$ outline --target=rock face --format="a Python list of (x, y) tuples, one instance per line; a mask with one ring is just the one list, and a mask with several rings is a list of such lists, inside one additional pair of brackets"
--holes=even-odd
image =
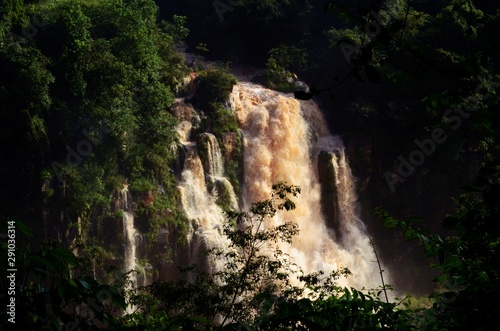
[(186, 103), (181, 99), (177, 99), (174, 103), (171, 108), (171, 112), (179, 121), (180, 122), (191, 122), (195, 113), (195, 111), (192, 106), (191, 104)]
[(173, 227), (165, 227), (161, 226), (159, 230), (157, 238), (152, 244), (149, 254), (152, 255), (156, 255), (163, 258), (153, 260), (152, 262), (151, 271), (153, 280), (160, 279), (170, 281), (182, 279), (182, 274), (177, 266), (187, 266), (189, 258), (189, 249), (187, 243), (179, 238), (178, 235)]
[(321, 200), (322, 212), (328, 221), (328, 226), (334, 229), (338, 241), (341, 241), (341, 232), (338, 216), (338, 199), (337, 188), (332, 161), (334, 154), (326, 151), (321, 151), (318, 156), (318, 174), (321, 179), (320, 183), (321, 185)]
[(309, 87), (305, 82), (301, 81), (294, 81), (294, 86), (296, 87), (297, 91), (302, 91), (307, 93), (311, 92)]
[(228, 133), (224, 133), (222, 137), (222, 141), (224, 148), (224, 157), (226, 160), (232, 158), (234, 153), (238, 148), (239, 144), (238, 135), (236, 132), (230, 132)]
[(182, 97), (184, 96), (188, 98), (193, 96), (195, 92), (196, 87), (195, 84), (195, 78), (197, 77), (198, 73), (194, 72), (191, 72), (188, 76), (184, 77), (182, 81), (176, 88), (175, 93), (177, 97)]
[(253, 83), (263, 85), (265, 84), (265, 77), (262, 75), (254, 75), (256, 76), (252, 77), (250, 81)]

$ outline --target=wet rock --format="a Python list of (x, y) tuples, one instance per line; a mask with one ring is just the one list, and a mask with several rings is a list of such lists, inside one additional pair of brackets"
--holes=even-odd
[(188, 121), (186, 122), (191, 122), (195, 112), (191, 104), (187, 104), (182, 100), (177, 99), (172, 106), (170, 112), (180, 121), (178, 122)]
[(222, 136), (222, 141), (224, 148), (224, 157), (226, 160), (232, 158), (234, 153), (238, 148), (239, 144), (238, 133), (234, 132), (230, 132), (228, 133), (224, 133)]
[(321, 179), (320, 183), (321, 185), (321, 201), (322, 211), (329, 227), (334, 229), (336, 235), (340, 242), (341, 231), (338, 216), (338, 201), (337, 188), (335, 178), (335, 174), (332, 161), (334, 154), (326, 151), (321, 151), (318, 156), (318, 174)]

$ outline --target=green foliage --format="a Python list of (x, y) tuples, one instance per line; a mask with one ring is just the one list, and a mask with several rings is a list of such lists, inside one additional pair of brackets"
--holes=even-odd
[(473, 39), (477, 37), (478, 29), (478, 24), (485, 16), (482, 10), (476, 7), (476, 5), (471, 1), (464, 2), (460, 1), (449, 1), (449, 4), (444, 8), (442, 16), (450, 16), (452, 19), (454, 24), (458, 26), (469, 38)]
[(396, 309), (396, 304), (383, 302), (378, 299), (357, 290), (345, 288), (339, 291), (336, 296), (331, 296), (326, 299), (314, 301), (306, 298), (292, 301), (284, 301), (278, 304), (274, 314), (264, 315), (257, 322), (257, 330), (409, 330), (407, 313), (403, 310)]
[(22, 17), (24, 9), (23, 6), (23, 0), (1, 0), (0, 3), (0, 16), (2, 20), (9, 21), (17, 21)]
[(213, 132), (220, 141), (225, 133), (238, 133), (239, 126), (238, 125), (235, 114), (230, 110), (223, 107), (219, 106), (210, 118), (212, 120)]
[[(79, 255), (97, 257), (98, 247), (104, 249), (106, 219), (117, 220), (115, 213), (118, 191), (129, 183), (137, 206), (136, 211), (145, 231), (154, 239), (160, 226), (171, 226), (182, 235), (186, 230), (186, 219), (178, 209), (176, 184), (171, 168), (176, 155), (176, 120), (167, 111), (174, 99), (173, 92), (187, 72), (183, 57), (176, 52), (174, 43), (186, 37), (185, 18), (175, 16), (173, 23), (157, 23), (158, 10), (153, 0), (134, 0), (130, 1), (100, 0), (96, 1), (47, 1), (26, 3), (9, 1), (2, 3), (0, 15), (9, 16), (0, 25), (0, 130), (4, 132), (0, 152), (10, 157), (0, 159), (1, 207), (0, 217), (21, 217), (31, 224), (37, 224), (38, 235), (54, 235), (52, 229), (60, 229), (60, 239), (67, 245), (77, 243)], [(105, 247), (116, 253), (123, 249), (112, 245)], [(96, 276), (107, 277), (101, 269)]]
[(142, 195), (146, 194), (154, 189), (154, 185), (149, 181), (146, 179), (138, 179), (133, 182), (130, 186), (130, 191), (135, 195)]
[(266, 63), (265, 70), (265, 83), (266, 87), (280, 91), (286, 93), (292, 92), (296, 89), (293, 83), (293, 74), (285, 69), (277, 60), (273, 58), (269, 58)]
[(293, 82), (297, 77), (295, 73), (298, 72), (302, 72), (306, 70), (307, 62), (307, 54), (305, 49), (287, 45), (281, 45), (278, 47), (273, 49), (269, 52), (270, 56), (265, 65), (265, 74), (264, 72), (265, 85), (269, 88), (284, 92), (291, 92), (297, 89), (293, 83)]
[[(235, 114), (224, 105), (227, 101), (232, 90), (237, 81), (235, 77), (224, 69), (202, 71), (196, 79), (196, 106), (201, 110), (207, 112), (209, 116), (205, 118), (205, 130), (213, 133), (217, 138), (224, 156), (226, 175), (229, 179), (237, 195), (240, 191), (242, 161), (242, 140), (239, 132), (239, 128)], [(227, 134), (234, 135), (236, 140), (230, 152), (226, 150), (224, 139)], [(224, 196), (219, 202), (223, 205), (228, 205), (223, 202)], [(203, 157), (204, 150), (200, 149), (199, 151)]]
[[(64, 328), (69, 328), (85, 330), (93, 330), (99, 325), (106, 325), (108, 330), (118, 330), (115, 315), (118, 310), (123, 310), (126, 306), (124, 298), (115, 286), (100, 284), (82, 269), (81, 259), (55, 241), (45, 242), (37, 249), (31, 247), (37, 247), (29, 230), (21, 221), (6, 221), (4, 225), (11, 225), (18, 230), (16, 237), (17, 242), (15, 254), (16, 271), (15, 302), (15, 324), (8, 323), (9, 316), (5, 309), (0, 313), (2, 326), (6, 329), (15, 325), (17, 330), (60, 330)], [(8, 249), (7, 241), (2, 241), (0, 248), (0, 254), (3, 261), (7, 261)], [(6, 289), (10, 286), (6, 270), (2, 267), (2, 288)], [(5, 300), (8, 291), (4, 291), (1, 295)]]
[(215, 248), (208, 251), (213, 262), (224, 261), (224, 268), (216, 268), (209, 274), (193, 266), (186, 268), (185, 273), (196, 271), (192, 281), (158, 281), (146, 288), (146, 292), (135, 298), (141, 312), (127, 316), (125, 324), (131, 327), (149, 329), (155, 327), (177, 329), (209, 330), (217, 328), (226, 330), (409, 330), (409, 315), (403, 310), (397, 309), (397, 304), (382, 302), (377, 295), (370, 295), (354, 289), (342, 289), (336, 285), (336, 279), (350, 275), (349, 269), (340, 269), (325, 276), (323, 272), (305, 275), (281, 249), (283, 244), (290, 243), (299, 230), (297, 225), (293, 223), (271, 226), (265, 224), (278, 213), (296, 209), (292, 198), (300, 193), (299, 187), (280, 182), (274, 186), (269, 199), (253, 204), (248, 212), (228, 211), (224, 232), (229, 240), (229, 246), (223, 250)]
[(184, 40), (189, 34), (189, 29), (186, 27), (187, 17), (183, 16), (173, 15), (171, 23), (167, 21), (162, 21), (162, 29), (167, 35), (172, 36), (175, 42), (179, 42)]
[(500, 229), (498, 225), (499, 209), (495, 200), (500, 188), (500, 171), (499, 162), (495, 161), (484, 168), (477, 184), (469, 189), (469, 193), (463, 195), (457, 202), (457, 214), (446, 218), (443, 225), (452, 233), (445, 237), (430, 233), (428, 230), (416, 227), (413, 220), (407, 221), (400, 221), (395, 219), (382, 210), (378, 211), (379, 216), (383, 219), (386, 226), (401, 228), (406, 238), (418, 240), (425, 250), (427, 256), (435, 258), (440, 262), (434, 266), (442, 272), (436, 280), (440, 291), (434, 295), (435, 304), (428, 310), (423, 309), (417, 310), (423, 317), (417, 324), (429, 330), (451, 329), (456, 330), (474, 330), (491, 329), (497, 325), (497, 313), (500, 308), (498, 303), (484, 299), (490, 296), (498, 295), (499, 291), (498, 284), (500, 280), (500, 250), (499, 245)]
[(198, 109), (206, 110), (209, 114), (217, 110), (219, 104), (225, 103), (228, 99), (233, 87), (237, 82), (236, 78), (225, 70), (223, 69), (218, 69), (214, 70), (207, 70), (200, 73), (196, 78), (196, 105)]
[(210, 51), (207, 55), (211, 58), (241, 62), (262, 66), (267, 58), (269, 50), (277, 47), (282, 43), (297, 45), (298, 42), (307, 43), (311, 30), (319, 31), (315, 19), (322, 4), (309, 0), (303, 1), (294, 0), (278, 1), (249, 0), (233, 1), (204, 2), (197, 0), (187, 0), (181, 3), (174, 1), (168, 1), (164, 4), (171, 11), (188, 17), (188, 27), (191, 32), (187, 41), (193, 50), (197, 44), (204, 43)]

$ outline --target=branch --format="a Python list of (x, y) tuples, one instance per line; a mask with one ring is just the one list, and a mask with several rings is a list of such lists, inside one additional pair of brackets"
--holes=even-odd
[(383, 270), (382, 270), (380, 261), (376, 250), (373, 242), (371, 238), (369, 238), (369, 241), (375, 254), (377, 264), (378, 264), (379, 271), (381, 279), (382, 284), (382, 288), (384, 292), (385, 298), (387, 303), (389, 303), (386, 287), (383, 276)]

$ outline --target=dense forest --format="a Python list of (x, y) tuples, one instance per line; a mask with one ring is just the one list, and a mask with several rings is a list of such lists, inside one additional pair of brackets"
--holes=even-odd
[[(1, 288), (3, 329), (29, 330), (498, 330), (500, 259), (500, 143), (499, 87), (500, 43), (500, 4), (483, 0), (378, 0), (362, 1), (258, 0), (173, 1), (131, 0), (0, 0), (0, 156)], [(293, 242), (305, 240), (306, 226), (294, 218), (306, 212), (325, 220), (325, 229), (345, 256), (361, 256), (354, 235), (367, 245), (375, 272), (368, 275), (378, 286), (348, 282), (364, 272), (341, 264), (329, 270), (314, 269), (294, 260)], [(356, 200), (345, 200), (363, 221), (351, 226), (340, 224), (341, 196), (338, 171), (353, 170)], [(312, 151), (330, 132), (342, 138), (343, 146), (328, 153)], [(289, 174), (268, 176), (273, 185), (249, 182), (250, 174), (264, 176), (264, 162)], [(319, 174), (306, 173), (286, 158), (301, 153), (316, 160), (311, 163)], [(253, 131), (268, 135), (269, 154), (256, 142), (265, 140)], [(327, 129), (322, 126), (314, 109), (320, 109)], [(303, 118), (314, 124), (301, 126)]]

